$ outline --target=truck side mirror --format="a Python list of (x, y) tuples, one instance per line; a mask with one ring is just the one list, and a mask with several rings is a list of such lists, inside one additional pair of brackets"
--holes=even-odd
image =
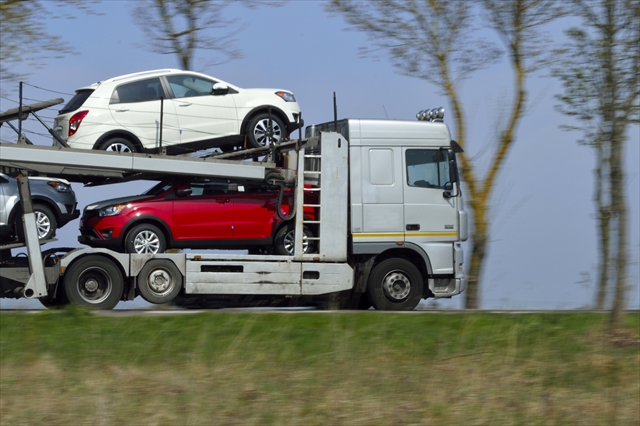
[(449, 178), (450, 182), (459, 182), (459, 175), (456, 161), (454, 159), (450, 159), (452, 160), (449, 160)]

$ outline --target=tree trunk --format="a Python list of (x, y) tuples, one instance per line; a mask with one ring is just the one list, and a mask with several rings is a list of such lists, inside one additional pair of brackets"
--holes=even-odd
[(598, 213), (600, 263), (598, 280), (597, 285), (596, 299), (594, 305), (595, 309), (601, 310), (605, 308), (605, 304), (609, 280), (610, 250), (610, 226), (611, 220), (610, 205), (610, 201), (607, 202), (606, 191), (609, 174), (605, 171), (609, 169), (609, 159), (605, 153), (605, 147), (603, 141), (599, 141), (596, 146), (597, 154), (597, 162), (595, 176), (596, 181), (595, 200)]
[(476, 233), (472, 236), (473, 239), (471, 253), (470, 263), (469, 263), (467, 288), (464, 294), (465, 296), (465, 309), (478, 309), (480, 305), (479, 296), (479, 284), (484, 267), (484, 260), (486, 255), (487, 239), (484, 235), (480, 235)]
[(610, 327), (612, 331), (622, 328), (624, 324), (625, 310), (625, 299), (627, 272), (627, 261), (628, 257), (627, 250), (627, 210), (625, 192), (623, 165), (624, 158), (623, 154), (624, 142), (624, 127), (614, 123), (612, 127), (611, 172), (611, 180), (612, 212), (617, 221), (616, 279), (615, 290), (610, 318)]
[(479, 286), (484, 268), (489, 238), (488, 237), (488, 223), (486, 219), (486, 203), (482, 200), (474, 200), (473, 204), (474, 222), (474, 229), (471, 235), (471, 253), (467, 275), (467, 288), (465, 292), (465, 309), (477, 309), (480, 307)]

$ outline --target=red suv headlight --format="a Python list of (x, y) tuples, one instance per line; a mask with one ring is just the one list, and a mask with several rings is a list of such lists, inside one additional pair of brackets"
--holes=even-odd
[(70, 118), (69, 123), (69, 128), (68, 135), (71, 136), (76, 133), (82, 121), (88, 113), (90, 111), (86, 110), (88, 111), (82, 111), (75, 114)]

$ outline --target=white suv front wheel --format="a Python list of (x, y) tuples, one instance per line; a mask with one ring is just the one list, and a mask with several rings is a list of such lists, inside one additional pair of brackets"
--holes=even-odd
[(272, 114), (269, 121), (269, 113), (261, 113), (251, 119), (247, 128), (248, 144), (250, 148), (255, 148), (267, 146), (281, 142), (287, 135), (285, 127), (282, 121), (276, 116)]

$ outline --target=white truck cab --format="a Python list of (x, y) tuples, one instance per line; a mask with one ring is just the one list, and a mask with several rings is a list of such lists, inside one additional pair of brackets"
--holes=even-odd
[(464, 208), (455, 154), (463, 150), (451, 137), (448, 127), (440, 121), (418, 121), (346, 119), (307, 127), (306, 137), (335, 129), (349, 140), (349, 192), (351, 255), (355, 257), (377, 257), (398, 256), (410, 259), (421, 271), (433, 297), (450, 297), (463, 291), (467, 285), (462, 266), (463, 258), (459, 243), (468, 239), (468, 219)]

